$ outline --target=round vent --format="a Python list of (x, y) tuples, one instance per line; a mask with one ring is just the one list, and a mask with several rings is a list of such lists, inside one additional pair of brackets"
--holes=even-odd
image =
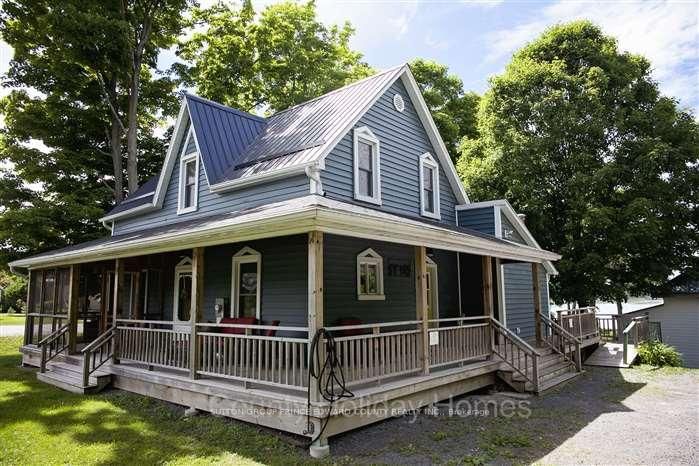
[(402, 112), (403, 112), (405, 108), (405, 104), (403, 99), (401, 95), (399, 94), (395, 94), (393, 98), (393, 104), (397, 111)]

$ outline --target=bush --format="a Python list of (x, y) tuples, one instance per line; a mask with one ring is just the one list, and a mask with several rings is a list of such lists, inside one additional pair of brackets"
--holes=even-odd
[(648, 341), (640, 344), (638, 350), (639, 361), (642, 363), (660, 367), (665, 366), (680, 367), (683, 363), (680, 353), (673, 347), (658, 341)]

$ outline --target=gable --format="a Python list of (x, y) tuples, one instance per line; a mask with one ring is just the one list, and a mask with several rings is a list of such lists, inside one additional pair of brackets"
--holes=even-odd
[[(457, 196), (452, 188), (442, 161), (437, 156), (437, 152), (431, 141), (405, 85), (402, 80), (396, 80), (360, 118), (329, 153), (325, 159), (325, 168), (321, 172), (321, 179), (326, 196), (346, 202), (363, 204), (354, 198), (354, 149), (353, 132), (355, 128), (367, 127), (380, 141), (381, 206), (371, 206), (389, 212), (421, 218), (419, 157), (428, 152), (438, 161), (439, 169), (440, 203), (441, 222), (455, 224), (455, 207), (457, 203)], [(396, 94), (401, 95), (404, 102), (404, 110), (400, 113), (394, 106), (393, 99)]]

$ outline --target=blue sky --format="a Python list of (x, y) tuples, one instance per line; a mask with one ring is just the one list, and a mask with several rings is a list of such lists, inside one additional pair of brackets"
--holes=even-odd
[[(600, 25), (607, 33), (617, 38), (621, 49), (643, 54), (650, 59), (654, 67), (653, 73), (664, 93), (678, 98), (682, 106), (699, 115), (699, 3), (695, 1), (577, 1), (429, 0), (317, 0), (319, 15), (325, 23), (341, 23), (348, 19), (357, 30), (351, 45), (362, 52), (367, 62), (380, 70), (419, 57), (433, 59), (448, 65), (451, 71), (461, 77), (467, 90), (485, 91), (489, 77), (501, 72), (515, 50), (534, 38), (550, 25), (580, 18), (588, 18)], [(0, 41), (0, 74), (5, 72), (13, 51)], [(161, 63), (168, 66), (174, 57), (170, 51), (163, 53)], [(273, 0), (253, 0), (257, 10)], [(216, 0), (199, 0), (204, 6)]]

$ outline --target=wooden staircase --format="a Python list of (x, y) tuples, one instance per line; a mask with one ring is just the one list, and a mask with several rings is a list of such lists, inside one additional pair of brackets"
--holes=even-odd
[(530, 370), (527, 371), (527, 377), (520, 373), (514, 370), (508, 361), (504, 361), (503, 368), (497, 372), (498, 377), (515, 390), (519, 392), (532, 392), (541, 394), (569, 381), (579, 376), (582, 373), (577, 371), (574, 363), (565, 359), (563, 355), (554, 351), (549, 347), (535, 349), (540, 356), (538, 369), (539, 383), (538, 391), (531, 381), (533, 377)]
[(90, 374), (88, 385), (83, 385), (83, 381), (82, 356), (65, 356), (62, 361), (54, 361), (47, 363), (45, 372), (37, 372), (37, 379), (43, 382), (73, 393), (83, 394), (96, 393), (102, 390), (111, 383), (111, 374), (102, 370), (98, 370)]

